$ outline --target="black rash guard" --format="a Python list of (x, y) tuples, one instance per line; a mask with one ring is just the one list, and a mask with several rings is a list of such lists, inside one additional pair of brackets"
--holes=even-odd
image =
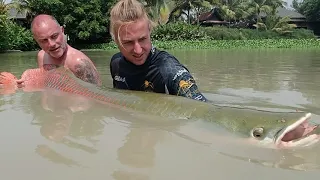
[(193, 99), (203, 101), (207, 101), (207, 99), (203, 96), (199, 90), (194, 79), (189, 72), (187, 68), (180, 63), (175, 57), (164, 51), (161, 51), (153, 47), (152, 48), (144, 64), (138, 66), (126, 60), (124, 56), (120, 52), (113, 55), (111, 59), (110, 65), (110, 69), (111, 75), (113, 79), (113, 88), (123, 89), (143, 91), (150, 91), (158, 93), (164, 93), (174, 95), (182, 96)]

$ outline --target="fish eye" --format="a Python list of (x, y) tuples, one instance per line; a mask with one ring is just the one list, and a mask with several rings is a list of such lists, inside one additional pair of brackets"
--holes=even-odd
[(253, 137), (259, 138), (262, 137), (262, 136), (264, 132), (264, 128), (262, 127), (256, 127), (258, 128), (254, 128), (252, 132)]

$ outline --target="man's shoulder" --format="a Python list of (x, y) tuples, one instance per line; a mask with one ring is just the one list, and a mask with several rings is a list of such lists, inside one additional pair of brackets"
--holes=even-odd
[(67, 67), (74, 72), (75, 72), (80, 69), (84, 69), (87, 68), (87, 70), (94, 71), (96, 71), (96, 68), (93, 62), (86, 54), (81, 51), (70, 46), (68, 48), (67, 55), (63, 63), (65, 67)]
[(38, 67), (42, 67), (45, 63), (49, 63), (50, 62), (50, 58), (47, 53), (43, 50), (40, 50), (37, 54), (37, 61)]
[(113, 56), (112, 54), (111, 61), (111, 62), (117, 59), (121, 59), (122, 57), (122, 56), (121, 52), (119, 52), (115, 53)]
[(152, 57), (153, 63), (155, 63), (161, 66), (175, 65), (179, 65), (180, 63), (179, 61), (175, 56), (168, 52), (164, 50), (160, 50), (156, 49), (155, 50)]
[(65, 58), (65, 62), (64, 64), (68, 66), (72, 66), (77, 64), (86, 63), (91, 63), (89, 64), (93, 63), (91, 59), (83, 52), (70, 46), (69, 47), (67, 53), (66, 60)]
[(73, 57), (70, 59), (80, 59), (84, 58), (89, 59), (89, 57), (83, 52), (70, 46), (68, 48), (67, 54), (67, 58), (69, 57)]
[(151, 52), (152, 56), (156, 57), (165, 58), (163, 57), (174, 56), (172, 55), (168, 52), (166, 50), (162, 50), (155, 47), (152, 47)]
[(152, 57), (152, 64), (156, 66), (160, 72), (160, 73), (164, 78), (165, 79), (172, 79), (178, 74), (188, 72), (188, 69), (182, 64), (179, 61), (175, 56), (168, 52), (163, 50), (155, 50), (155, 51)]
[(38, 51), (37, 55), (39, 56), (43, 55), (42, 56), (46, 53), (45, 52), (44, 50), (39, 50), (41, 51)]
[(39, 61), (43, 61), (45, 58), (45, 56), (48, 56), (46, 52), (44, 50), (40, 50), (37, 54), (37, 60)]

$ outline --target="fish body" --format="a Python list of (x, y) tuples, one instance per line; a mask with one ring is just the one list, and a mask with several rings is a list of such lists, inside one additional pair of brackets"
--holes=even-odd
[[(244, 136), (256, 143), (275, 148), (283, 148), (299, 146), (307, 146), (315, 143), (319, 141), (319, 135), (313, 132), (319, 126), (310, 124), (311, 113), (288, 112), (288, 113), (283, 112), (279, 113), (232, 107), (222, 107), (209, 103), (178, 96), (169, 95), (158, 93), (124, 90), (102, 88), (79, 79), (69, 70), (63, 67), (48, 71), (40, 69), (29, 69), (24, 72), (21, 77), (24, 82), (23, 90), (28, 91), (34, 91), (55, 90), (85, 97), (93, 100), (102, 104), (112, 105), (129, 111), (136, 112), (136, 111), (167, 118), (173, 118), (193, 120), (205, 120), (216, 124), (230, 131)], [(9, 72), (2, 72), (0, 75), (0, 83), (3, 88), (17, 89), (16, 83), (17, 78)]]

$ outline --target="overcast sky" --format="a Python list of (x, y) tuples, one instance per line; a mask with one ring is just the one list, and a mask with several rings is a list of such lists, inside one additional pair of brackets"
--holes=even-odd
[(292, 0), (285, 0), (287, 3), (287, 7), (290, 7), (292, 3)]

